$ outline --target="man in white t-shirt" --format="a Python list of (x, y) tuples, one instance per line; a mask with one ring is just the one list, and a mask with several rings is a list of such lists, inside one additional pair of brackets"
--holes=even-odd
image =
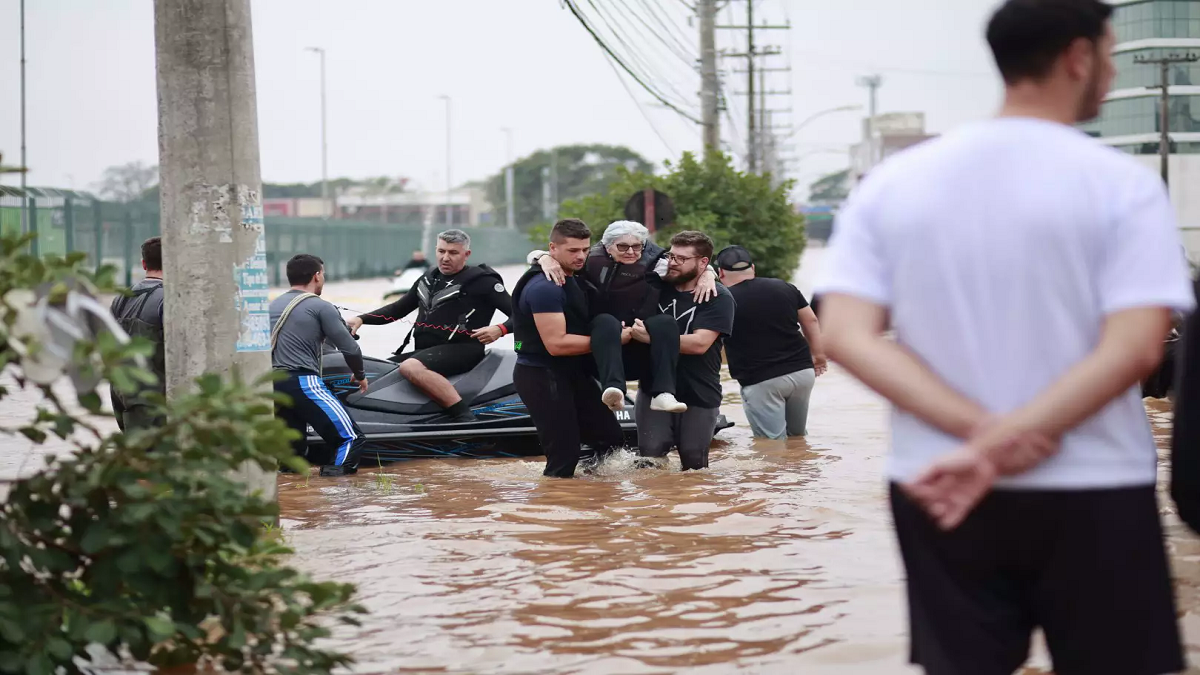
[(823, 323), (829, 356), (894, 403), (890, 480), (893, 515), (907, 574), (912, 661), (934, 675), (1012, 674), (1026, 660), (1033, 628), (1045, 631), (1057, 675), (1158, 675), (1184, 669), (1155, 495), (1156, 450), (1139, 392), (1139, 382), (1157, 366), (1173, 309), (1189, 310), (1194, 303), (1171, 207), (1162, 182), (1132, 158), (1097, 143), (1071, 125), (1096, 116), (1113, 77), (1111, 7), (1096, 0), (1008, 0), (992, 17), (986, 34), (1007, 89), (1000, 117), (964, 127), (898, 155), (871, 171), (839, 216), (821, 283)]

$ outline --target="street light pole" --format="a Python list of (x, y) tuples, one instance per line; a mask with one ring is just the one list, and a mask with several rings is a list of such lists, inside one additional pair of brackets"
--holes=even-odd
[(785, 138), (785, 140), (792, 137), (807, 125), (816, 120), (827, 115), (843, 112), (857, 111), (862, 109), (862, 105), (844, 105), (814, 113), (797, 125)]
[(25, 170), (21, 172), (20, 180), (21, 184), (21, 226), (23, 235), (31, 230), (28, 215), (27, 173), (26, 122), (26, 67), (25, 44), (25, 1), (21, 0), (19, 5), (20, 19), (20, 126), (21, 142), (20, 150), (21, 154), (20, 167)]
[(442, 95), (438, 97), (445, 101), (446, 109), (446, 182), (447, 186), (446, 193), (446, 206), (445, 223), (448, 228), (453, 225), (451, 202), (452, 196), (451, 155), (451, 107), (452, 101), (450, 96), (446, 95)]
[(327, 125), (325, 49), (316, 47), (308, 47), (307, 51), (317, 52), (320, 58), (320, 86), (321, 108), (321, 141), (322, 175), (322, 213), (324, 218), (328, 219), (330, 215), (327, 161)]
[(507, 135), (507, 162), (505, 170), (505, 191), (506, 213), (506, 227), (509, 229), (516, 229), (515, 219), (514, 214), (515, 210), (514, 199), (514, 173), (512, 143), (512, 129), (506, 127), (501, 130)]

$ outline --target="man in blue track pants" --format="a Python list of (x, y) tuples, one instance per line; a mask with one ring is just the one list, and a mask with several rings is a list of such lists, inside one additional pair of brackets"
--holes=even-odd
[[(297, 455), (304, 456), (312, 464), (321, 465), (320, 476), (342, 476), (355, 473), (365, 438), (341, 403), (324, 384), (320, 375), (322, 347), (326, 340), (343, 353), (360, 391), (365, 392), (368, 387), (360, 349), (334, 306), (320, 298), (324, 284), (324, 262), (315, 256), (300, 253), (287, 263), (287, 276), (292, 288), (270, 304), (272, 355), (272, 367), (287, 372), (288, 377), (275, 383), (275, 391), (290, 396), (292, 406), (277, 406), (276, 414), (302, 436), (293, 446)], [(316, 457), (309, 454), (306, 439), (309, 424), (333, 451), (331, 456)]]

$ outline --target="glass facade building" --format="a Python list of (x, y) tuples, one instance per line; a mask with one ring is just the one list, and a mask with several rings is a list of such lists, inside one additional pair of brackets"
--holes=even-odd
[[(1082, 129), (1116, 147), (1135, 154), (1157, 154), (1159, 149), (1161, 91), (1148, 88), (1159, 84), (1161, 71), (1157, 65), (1135, 63), (1139, 57), (1153, 59), (1172, 54), (1200, 53), (1200, 0), (1110, 0), (1116, 9), (1113, 21), (1117, 39), (1114, 55), (1117, 73), (1112, 90), (1097, 119), (1082, 125)], [(1171, 64), (1169, 74), (1169, 126), (1172, 136), (1172, 152), (1180, 154), (1200, 154), (1200, 62)]]

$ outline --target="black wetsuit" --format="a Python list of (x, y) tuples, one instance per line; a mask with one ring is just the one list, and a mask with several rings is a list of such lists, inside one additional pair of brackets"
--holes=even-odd
[(420, 310), (410, 336), (415, 342), (415, 351), (410, 354), (401, 354), (408, 343), (408, 338), (391, 360), (402, 361), (411, 358), (419, 361), (429, 369), (444, 376), (460, 374), (471, 370), (484, 358), (485, 346), (469, 334), (473, 331), (490, 325), (495, 311), (499, 310), (508, 316), (512, 315), (512, 301), (499, 274), (486, 265), (466, 267), (454, 275), (445, 276), (435, 267), (428, 272), (400, 299), (359, 317), (366, 325), (382, 325), (402, 319), (415, 310)]

